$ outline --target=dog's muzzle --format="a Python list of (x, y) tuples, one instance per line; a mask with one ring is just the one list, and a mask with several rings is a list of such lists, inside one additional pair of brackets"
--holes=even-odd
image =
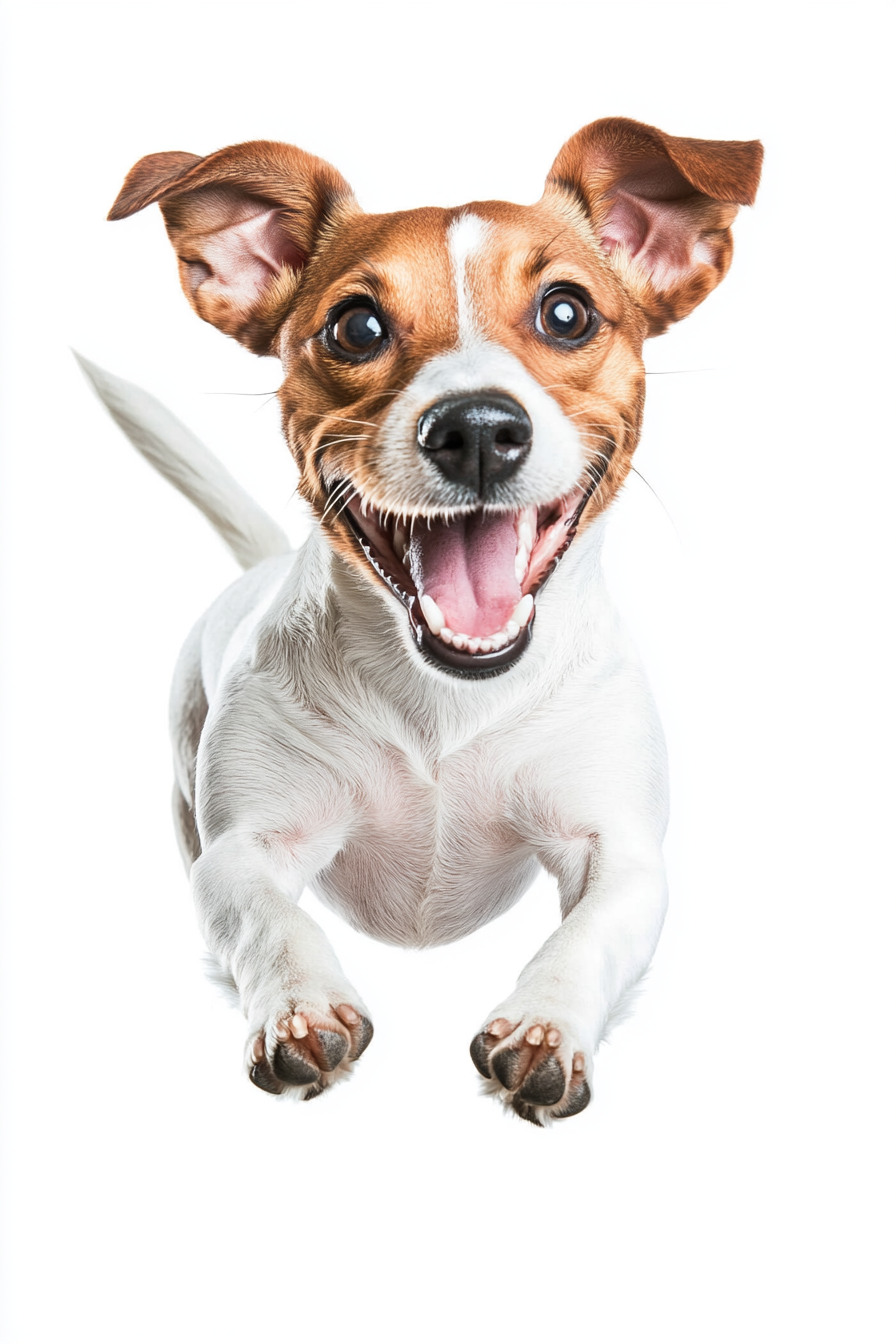
[(445, 397), (423, 413), (418, 422), (417, 443), (421, 452), (450, 483), (464, 486), (483, 502), (487, 501), (494, 487), (507, 481), (519, 470), (531, 450), (533, 432), (532, 423), (526, 411), (514, 398), (499, 392), (475, 393)]

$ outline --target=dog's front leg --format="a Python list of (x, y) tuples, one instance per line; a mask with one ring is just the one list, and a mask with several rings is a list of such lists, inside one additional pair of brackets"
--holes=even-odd
[(639, 845), (615, 845), (609, 833), (576, 840), (565, 857), (554, 846), (540, 857), (559, 878), (563, 922), (523, 971), (513, 992), (490, 1013), (470, 1048), (475, 1065), (518, 1115), (537, 1124), (578, 1114), (590, 1102), (593, 1055), (614, 1018), (624, 1013), (626, 1000), (648, 968), (659, 937), (666, 908), (666, 883), (658, 841), (645, 835)]
[[(235, 982), (249, 1026), (246, 1061), (252, 1082), (264, 1090), (276, 1094), (292, 1091), (305, 1100), (318, 1095), (324, 1088), (346, 1076), (371, 1039), (373, 1030), (365, 1005), (346, 977), (323, 931), (293, 900), (324, 858), (320, 837), (304, 852), (292, 847), (288, 871), (272, 849), (270, 840), (257, 834), (225, 833), (212, 842), (192, 866), (192, 883), (200, 922), (210, 950)], [(329, 836), (322, 847), (333, 852), (339, 847), (339, 839)]]

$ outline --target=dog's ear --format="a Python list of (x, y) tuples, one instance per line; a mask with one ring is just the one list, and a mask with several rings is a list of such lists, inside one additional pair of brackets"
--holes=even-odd
[(324, 224), (339, 209), (356, 208), (350, 187), (332, 166), (288, 144), (258, 140), (226, 148), (204, 158), (183, 152), (156, 153), (140, 160), (131, 170), (107, 218), (120, 220), (158, 201), (170, 239), (178, 257), (182, 288), (194, 309), (204, 319), (260, 354), (271, 353), (300, 276)]
[(648, 319), (649, 335), (657, 334), (692, 310), (723, 278), (730, 264), (733, 246), (730, 226), (739, 206), (753, 204), (759, 181), (763, 151), (759, 141), (709, 141), (671, 136), (652, 127), (624, 118), (607, 118), (587, 125), (563, 145), (547, 179), (547, 187), (571, 193), (583, 207), (598, 238)]

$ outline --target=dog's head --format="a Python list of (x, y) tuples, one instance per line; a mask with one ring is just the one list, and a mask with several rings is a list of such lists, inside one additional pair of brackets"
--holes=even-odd
[(133, 167), (109, 216), (118, 220), (158, 201), (178, 257), (182, 286), (196, 313), (259, 354), (279, 354), (286, 376), (280, 393), (285, 434), (300, 471), (300, 488), (336, 550), (371, 583), (404, 604), (419, 653), (445, 671), (471, 676), (494, 674), (517, 661), (532, 636), (536, 595), (566, 551), (612, 501), (628, 472), (640, 428), (644, 386), (642, 342), (694, 308), (726, 274), (732, 255), (731, 225), (739, 204), (753, 203), (763, 154), (758, 142), (713, 142), (673, 137), (634, 121), (612, 118), (590, 124), (566, 143), (554, 163), (541, 201), (527, 208), (493, 201), (372, 216), (361, 211), (344, 179), (328, 164), (286, 144), (253, 141), (201, 157), (183, 153), (152, 154)]

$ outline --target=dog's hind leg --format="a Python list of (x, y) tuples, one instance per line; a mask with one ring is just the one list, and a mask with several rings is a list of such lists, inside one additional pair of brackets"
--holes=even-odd
[(196, 762), (200, 738), (209, 709), (201, 674), (201, 644), (203, 623), (199, 622), (192, 630), (180, 654), (173, 679), (170, 702), (170, 725), (175, 771), (175, 781), (173, 793), (173, 810), (178, 843), (188, 873), (201, 852), (201, 845), (195, 817), (195, 788)]

